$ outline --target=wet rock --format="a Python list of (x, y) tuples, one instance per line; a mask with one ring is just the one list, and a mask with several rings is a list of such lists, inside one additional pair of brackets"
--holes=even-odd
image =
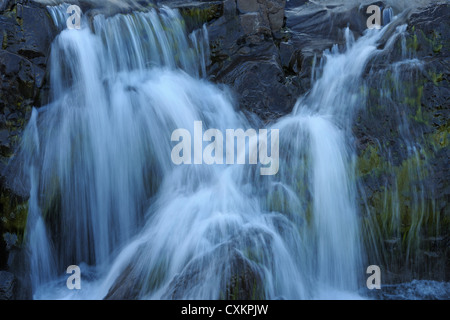
[(285, 1), (245, 1), (225, 0), (224, 5), (224, 14), (218, 19), (207, 25), (211, 48), (211, 63), (208, 70), (211, 80), (231, 86), (234, 90), (238, 102), (241, 109), (255, 113), (264, 120), (272, 119), (289, 112), (293, 107), (301, 91), (299, 84), (288, 80), (288, 76), (282, 68), (279, 45), (280, 30), (284, 24), (284, 9)]
[[(414, 278), (429, 278), (448, 281), (450, 266), (445, 241), (431, 241), (427, 239), (445, 239), (449, 237), (450, 215), (446, 208), (450, 194), (448, 163), (448, 120), (450, 113), (448, 73), (449, 45), (445, 40), (449, 37), (450, 8), (447, 3), (418, 9), (406, 18), (407, 28), (403, 48), (401, 38), (398, 39), (391, 51), (374, 59), (368, 67), (366, 76), (368, 85), (367, 98), (367, 105), (357, 113), (353, 127), (358, 155), (360, 181), (364, 191), (361, 208), (368, 204), (370, 210), (379, 218), (386, 212), (397, 212), (402, 223), (396, 227), (401, 241), (395, 244), (380, 240), (379, 248), (368, 251), (372, 253), (378, 250), (387, 252), (384, 263), (387, 270), (394, 275), (389, 280), (394, 282), (409, 281)], [(391, 65), (404, 60), (405, 51), (407, 56), (418, 60), (421, 67), (414, 67), (413, 62), (398, 66), (395, 71)], [(419, 213), (424, 217), (419, 223), (415, 217)], [(419, 224), (419, 229), (414, 231), (415, 222)], [(380, 96), (380, 87), (384, 93)], [(396, 207), (390, 204), (396, 202)], [(416, 233), (410, 237), (410, 232)]]
[(188, 2), (182, 1), (177, 1), (173, 2), (168, 2), (164, 4), (174, 9), (178, 9), (183, 18), (185, 19), (187, 32), (190, 32), (194, 30), (202, 27), (204, 23), (210, 22), (222, 16), (224, 12), (224, 5), (223, 1), (207, 1), (203, 2), (197, 1)]
[(10, 1), (0, 0), (0, 179), (1, 203), (0, 220), (2, 241), (0, 241), (0, 265), (5, 266), (8, 253), (3, 237), (5, 232), (22, 237), (26, 220), (26, 211), (23, 206), (29, 193), (25, 188), (18, 188), (18, 172), (6, 166), (10, 158), (15, 152), (24, 127), (29, 118), (32, 107), (39, 107), (46, 94), (46, 74), (47, 62), (51, 43), (57, 31), (44, 5), (31, 1)]
[(15, 296), (14, 293), (15, 282), (15, 278), (13, 274), (5, 271), (0, 271), (0, 300), (13, 300)]
[(138, 299), (140, 293), (139, 290), (141, 286), (139, 283), (143, 280), (138, 278), (138, 274), (133, 270), (132, 266), (128, 266), (121, 275), (115, 282), (104, 298), (104, 300), (133, 300)]
[[(217, 294), (217, 299), (264, 299), (264, 282), (262, 278), (263, 270), (261, 263), (267, 263), (272, 260), (265, 255), (261, 255), (261, 251), (265, 250), (267, 255), (271, 255), (272, 241), (272, 235), (261, 229), (256, 228), (242, 230), (233, 236), (229, 241), (219, 244), (209, 252), (201, 253), (193, 253), (193, 256), (179, 272), (169, 278), (166, 272), (171, 268), (164, 257), (160, 257), (157, 265), (146, 260), (150, 255), (151, 243), (142, 244), (136, 252), (131, 262), (127, 265), (114, 282), (104, 299), (110, 300), (119, 299), (140, 299), (160, 289), (163, 284), (169, 283), (161, 297), (163, 299), (197, 299), (205, 296), (209, 298)], [(206, 281), (215, 282), (209, 288), (208, 292), (203, 291), (199, 292), (197, 285)], [(275, 219), (274, 223), (284, 223)], [(148, 265), (153, 265), (152, 269)]]
[(8, 139), (10, 143), (3, 143), (11, 147), (2, 149), (1, 160), (5, 161), (14, 151), (15, 144), (26, 121), (32, 106), (40, 107), (45, 83), (47, 58), (49, 53), (51, 43), (55, 35), (56, 31), (45, 7), (30, 1), (14, 1), (8, 7), (0, 16), (0, 36), (2, 40), (0, 50), (0, 113), (6, 121), (1, 123), (2, 127), (10, 132)]
[(237, 9), (238, 9), (240, 13), (244, 13), (255, 12), (259, 11), (260, 8), (258, 0), (237, 0)]
[[(263, 299), (262, 278), (261, 279), (262, 270), (258, 266), (247, 258), (239, 251), (227, 245), (222, 245), (211, 253), (198, 258), (191, 261), (181, 273), (172, 280), (167, 291), (162, 298), (165, 299), (186, 299), (186, 297), (195, 297), (196, 293), (194, 293), (196, 286), (195, 284), (207, 280), (213, 275), (222, 275), (222, 280), (219, 284), (221, 294), (220, 299), (231, 300), (240, 300)], [(227, 261), (223, 261), (223, 257), (227, 257)]]
[(278, 31), (283, 27), (284, 23), (284, 18), (285, 14), (284, 10), (286, 2), (286, 0), (267, 0), (266, 2), (268, 18), (269, 18), (271, 30), (274, 32)]

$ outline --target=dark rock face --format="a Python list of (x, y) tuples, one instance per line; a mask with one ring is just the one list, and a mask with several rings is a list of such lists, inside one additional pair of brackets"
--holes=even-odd
[(392, 300), (450, 300), (450, 283), (428, 280), (413, 280), (412, 282), (400, 284), (383, 286), (381, 290), (372, 290), (369, 296), (375, 299)]
[(2, 39), (2, 44), (0, 50), (0, 125), (2, 130), (1, 139), (2, 156), (6, 156), (14, 151), (13, 145), (22, 127), (28, 118), (31, 107), (35, 106), (39, 107), (41, 103), (41, 91), (44, 87), (47, 58), (51, 42), (55, 34), (52, 21), (44, 8), (30, 1), (10, 1), (9, 7), (0, 15), (0, 31)]
[(29, 118), (32, 107), (39, 107), (45, 95), (46, 89), (46, 66), (51, 43), (56, 33), (53, 23), (44, 7), (32, 1), (15, 1), (1, 0), (0, 5), (0, 145), (0, 206), (1, 220), (0, 224), (1, 236), (0, 265), (6, 266), (5, 243), (3, 237), (6, 232), (14, 233), (18, 232), (20, 239), (26, 222), (26, 201), (27, 193), (23, 190), (17, 190), (12, 185), (17, 176), (17, 172), (9, 172), (9, 178), (4, 177), (8, 174), (5, 169), (9, 159), (14, 154), (24, 126)]
[(104, 300), (135, 300), (139, 298), (141, 283), (142, 279), (139, 279), (139, 273), (136, 272), (131, 265), (126, 268), (116, 281), (107, 294), (104, 298)]
[[(407, 48), (424, 64), (420, 71), (402, 71), (394, 84), (386, 65), (401, 60), (401, 41), (389, 55), (371, 63), (372, 70), (379, 70), (378, 75), (367, 71), (369, 94), (367, 105), (356, 115), (353, 130), (358, 158), (358, 179), (364, 194), (360, 200), (361, 213), (368, 208), (374, 216), (362, 218), (382, 221), (384, 212), (392, 212), (394, 200), (398, 203), (402, 227), (397, 234), (379, 233), (376, 246), (368, 245), (370, 259), (380, 258), (390, 275), (389, 282), (407, 281), (415, 277), (450, 281), (450, 214), (448, 207), (450, 174), (448, 169), (449, 109), (449, 4), (440, 4), (416, 10), (407, 20)], [(342, 30), (348, 25), (356, 38), (360, 37), (366, 28), (365, 6), (348, 6), (343, 2), (331, 5), (328, 1), (278, 0), (168, 1), (138, 1), (126, 8), (101, 7), (102, 13), (110, 14), (162, 4), (178, 8), (186, 19), (189, 30), (207, 23), (211, 49), (211, 59), (208, 72), (212, 81), (229, 85), (235, 92), (240, 109), (256, 114), (264, 120), (268, 121), (290, 112), (298, 97), (309, 89), (312, 69), (315, 61), (319, 61), (323, 51), (335, 44), (342, 45), (344, 41)], [(21, 0), (0, 0), (0, 218), (0, 268), (6, 268), (7, 248), (19, 241), (26, 222), (26, 194), (12, 188), (4, 170), (7, 161), (13, 155), (23, 128), (29, 117), (31, 109), (45, 103), (47, 64), (50, 45), (57, 32), (45, 8), (33, 1)], [(223, 287), (227, 298), (249, 299), (259, 272), (250, 261), (235, 251), (227, 286)], [(140, 270), (127, 269), (108, 294), (107, 299), (138, 297)], [(183, 289), (183, 282), (201, 275), (198, 260), (190, 265), (173, 283), (167, 295), (175, 299)], [(421, 151), (418, 159), (412, 158), (405, 141), (400, 138), (399, 129), (402, 119), (406, 119), (411, 129), (409, 138)], [(9, 274), (0, 272), (0, 297), (12, 297), (13, 280)], [(415, 212), (422, 212), (423, 224), (416, 236), (418, 242), (408, 241)], [(379, 98), (380, 84), (392, 91), (400, 86), (402, 100)], [(92, 1), (80, 1), (83, 11), (89, 14), (99, 13)], [(235, 293), (233, 289), (237, 283), (243, 284), (245, 290)], [(387, 1), (374, 2), (381, 7), (388, 7)], [(433, 216), (440, 216), (439, 224), (435, 225)], [(398, 199), (390, 198), (394, 191), (398, 191)], [(424, 194), (418, 201), (413, 198), (418, 194)], [(244, 269), (244, 275), (232, 276)]]
[(15, 278), (13, 274), (5, 271), (0, 271), (0, 300), (11, 300), (15, 298), (14, 292), (15, 284)]
[[(238, 234), (227, 242), (219, 245), (208, 253), (195, 257), (188, 261), (183, 269), (171, 279), (167, 279), (167, 271), (171, 268), (168, 262), (163, 256), (156, 257), (159, 261), (157, 265), (147, 260), (151, 255), (152, 248), (150, 243), (141, 245), (128, 265), (124, 269), (111, 287), (104, 299), (109, 300), (140, 299), (160, 288), (161, 284), (168, 280), (171, 280), (161, 299), (198, 299), (197, 284), (217, 279), (216, 275), (221, 275), (220, 281), (211, 286), (211, 291), (208, 295), (219, 292), (218, 299), (237, 300), (264, 299), (265, 295), (263, 283), (264, 272), (259, 260), (261, 258), (257, 253), (264, 249), (271, 248), (272, 236), (262, 230), (256, 228)], [(255, 235), (259, 236), (260, 242), (254, 239)], [(150, 265), (155, 266), (150, 269)], [(154, 255), (151, 260), (155, 259)]]
[(289, 112), (293, 107), (301, 91), (300, 83), (292, 79), (283, 71), (279, 45), (284, 36), (284, 11), (285, 1), (255, 0), (247, 1), (225, 0), (223, 4), (223, 16), (208, 25), (211, 49), (211, 62), (209, 73), (213, 81), (230, 85), (236, 93), (240, 108), (255, 113), (264, 120), (270, 119)]
[(282, 66), (286, 74), (290, 75), (301, 84), (304, 93), (310, 86), (313, 66), (318, 63), (324, 50), (329, 49), (335, 44), (342, 46), (345, 42), (344, 33), (344, 28), (348, 26), (356, 38), (360, 37), (366, 28), (366, 22), (367, 16), (363, 11), (366, 7), (353, 4), (348, 4), (344, 2), (337, 2), (330, 5), (328, 1), (316, 2), (312, 2), (301, 0), (287, 2), (285, 13), (286, 17), (286, 36), (280, 44), (280, 53), (282, 61)]
[[(407, 20), (408, 25), (403, 47), (399, 38), (391, 52), (373, 61), (367, 74), (368, 93), (367, 104), (356, 116), (353, 131), (357, 139), (358, 171), (362, 188), (361, 208), (368, 208), (372, 215), (363, 219), (375, 219), (379, 228), (376, 248), (369, 246), (369, 259), (381, 261), (388, 275), (385, 281), (390, 282), (410, 281), (419, 278), (449, 281), (450, 267), (450, 251), (448, 247), (450, 236), (450, 215), (448, 209), (448, 202), (450, 191), (448, 184), (449, 179), (448, 162), (449, 157), (448, 144), (449, 95), (450, 91), (448, 76), (450, 72), (448, 63), (450, 50), (448, 42), (449, 34), (450, 9), (447, 3), (427, 7), (413, 12)], [(394, 64), (403, 60), (404, 51), (421, 66), (416, 68), (413, 61), (408, 64)], [(398, 214), (399, 226), (386, 221), (388, 216)], [(375, 259), (375, 252), (381, 255)]]

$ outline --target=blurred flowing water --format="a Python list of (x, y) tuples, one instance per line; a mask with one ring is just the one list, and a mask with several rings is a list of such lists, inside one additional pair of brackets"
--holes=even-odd
[[(33, 295), (37, 299), (91, 299), (114, 298), (167, 299), (276, 298), (299, 299), (362, 299), (358, 291), (365, 283), (365, 254), (361, 237), (361, 221), (356, 201), (355, 162), (351, 126), (354, 114), (364, 103), (360, 90), (363, 74), (370, 59), (389, 47), (405, 30), (404, 26), (369, 31), (356, 42), (349, 29), (345, 29), (346, 47), (336, 46), (324, 53), (322, 70), (309, 93), (299, 99), (292, 113), (271, 124), (268, 129), (280, 129), (280, 169), (276, 176), (259, 176), (259, 165), (173, 165), (170, 155), (174, 143), (170, 141), (172, 130), (185, 127), (193, 136), (193, 122), (202, 120), (204, 128), (231, 129), (261, 128), (263, 124), (254, 119), (248, 119), (237, 109), (228, 90), (205, 80), (209, 44), (205, 27), (188, 35), (179, 12), (167, 8), (105, 17), (97, 14), (90, 24), (84, 19), (80, 30), (65, 29), (65, 5), (48, 9), (61, 31), (52, 46), (50, 71), (51, 103), (33, 113), (24, 135), (21, 152), (31, 187), (27, 233)], [(82, 289), (70, 291), (66, 287), (66, 267), (73, 264), (80, 265), (82, 274)], [(383, 49), (378, 49), (378, 43), (384, 36), (389, 38)]]

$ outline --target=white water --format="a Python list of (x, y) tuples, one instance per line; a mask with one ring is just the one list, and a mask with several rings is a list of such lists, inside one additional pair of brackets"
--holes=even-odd
[[(237, 111), (227, 91), (201, 78), (206, 72), (207, 43), (204, 30), (187, 37), (177, 12), (164, 8), (159, 15), (154, 11), (109, 17), (95, 16), (93, 33), (86, 25), (80, 30), (63, 30), (53, 43), (51, 62), (52, 104), (34, 111), (24, 138), (24, 152), (31, 182), (30, 207), (27, 233), (32, 265), (33, 297), (37, 299), (103, 299), (116, 283), (134, 292), (132, 298), (166, 299), (171, 298), (218, 299), (223, 297), (231, 280), (245, 269), (250, 282), (257, 279), (261, 286), (255, 289), (266, 298), (311, 299), (355, 299), (365, 271), (360, 244), (358, 214), (355, 202), (354, 162), (349, 129), (354, 110), (361, 105), (358, 94), (362, 74), (369, 59), (378, 52), (376, 45), (384, 31), (372, 31), (355, 42), (347, 29), (347, 48), (339, 51), (337, 47), (327, 53), (323, 72), (308, 95), (299, 100), (292, 114), (271, 125), (280, 130), (280, 172), (274, 177), (259, 176), (256, 166), (230, 165), (173, 165), (170, 159), (172, 131), (177, 128), (193, 129), (194, 120), (202, 120), (206, 128), (229, 129), (250, 128), (260, 124), (249, 121)], [(72, 264), (80, 265), (82, 270), (82, 291), (70, 291), (65, 286), (65, 269)]]

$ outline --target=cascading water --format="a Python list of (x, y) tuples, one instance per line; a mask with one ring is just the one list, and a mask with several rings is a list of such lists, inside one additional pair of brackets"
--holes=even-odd
[[(302, 196), (312, 199), (312, 203), (305, 211), (310, 214), (308, 226), (301, 233), (306, 236), (308, 247), (315, 248), (308, 258), (313, 264), (313, 272), (309, 275), (316, 279), (316, 285), (320, 291), (319, 296), (326, 297), (336, 289), (351, 292), (357, 291), (360, 272), (363, 268), (361, 241), (359, 235), (360, 229), (356, 201), (356, 192), (354, 172), (354, 159), (350, 129), (353, 115), (357, 108), (364, 103), (358, 91), (362, 82), (361, 78), (369, 59), (378, 53), (377, 44), (385, 32), (371, 32), (356, 42), (347, 27), (345, 31), (346, 49), (345, 53), (340, 53), (337, 46), (325, 54), (326, 63), (321, 77), (315, 82), (310, 93), (298, 101), (292, 114), (275, 124), (288, 140), (280, 142), (287, 146), (285, 152), (289, 152), (290, 159), (280, 165), (280, 181), (287, 189), (294, 188), (290, 193), (299, 194), (303, 188), (309, 190)], [(403, 29), (399, 29), (392, 37), (397, 37)], [(306, 187), (299, 185), (299, 181), (308, 183)], [(289, 201), (287, 198), (280, 201)]]
[[(204, 128), (231, 129), (256, 127), (263, 124), (252, 122), (236, 111), (228, 91), (200, 78), (206, 74), (207, 38), (206, 30), (199, 30), (187, 37), (179, 13), (164, 7), (159, 11), (138, 12), (106, 18), (101, 15), (94, 16), (91, 30), (85, 22), (81, 30), (63, 30), (53, 43), (51, 61), (51, 103), (33, 113), (24, 136), (22, 152), (31, 184), (27, 238), (30, 254), (34, 298), (132, 298), (151, 299), (290, 298), (359, 298), (357, 293), (364, 271), (354, 172), (354, 157), (350, 127), (353, 113), (362, 103), (358, 92), (361, 78), (369, 59), (381, 51), (376, 45), (387, 29), (370, 31), (356, 42), (346, 28), (347, 48), (340, 51), (337, 46), (325, 54), (325, 64), (310, 93), (298, 101), (292, 114), (272, 124), (270, 128), (280, 130), (280, 170), (276, 176), (259, 176), (259, 167), (248, 165), (174, 165), (171, 160), (171, 133), (178, 128), (185, 128), (194, 134), (193, 122), (202, 120)], [(83, 291), (69, 291), (65, 286), (65, 269), (72, 264), (82, 265)], [(63, 6), (49, 8), (56, 23), (65, 23)], [(391, 37), (396, 37), (403, 31), (399, 27)]]

